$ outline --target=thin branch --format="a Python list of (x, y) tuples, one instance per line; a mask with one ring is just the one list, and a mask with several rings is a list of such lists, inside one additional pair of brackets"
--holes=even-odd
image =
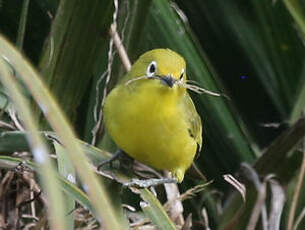
[(0, 127), (12, 130), (16, 130), (16, 128), (12, 125), (3, 121), (0, 120)]
[(209, 223), (208, 214), (206, 208), (204, 207), (201, 212), (202, 217), (204, 222), (203, 223), (206, 230), (210, 230)]
[(126, 71), (128, 72), (131, 68), (131, 63), (127, 54), (125, 47), (123, 45), (118, 33), (117, 32), (116, 28), (116, 24), (112, 24), (110, 28), (110, 34), (114, 41), (114, 43), (118, 52), (119, 55)]
[(304, 207), (300, 214), (297, 218), (295, 222), (294, 228), (292, 229), (297, 230), (298, 228), (298, 227), (301, 222), (305, 217), (305, 207)]
[[(173, 221), (176, 224), (180, 226), (183, 226), (185, 222), (183, 215), (184, 209), (181, 200), (178, 199), (181, 195), (177, 184), (164, 184), (164, 186), (168, 202), (169, 202), (169, 206), (168, 208), (169, 212), (169, 216)], [(165, 176), (169, 178), (172, 176), (167, 172), (165, 172)]]

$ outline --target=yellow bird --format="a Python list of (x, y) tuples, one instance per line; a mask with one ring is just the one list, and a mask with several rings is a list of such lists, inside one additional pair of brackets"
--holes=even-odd
[(133, 158), (154, 168), (171, 171), (173, 176), (179, 183), (183, 180), (185, 172), (191, 165), (195, 156), (196, 152), (200, 151), (202, 143), (202, 133), (201, 120), (187, 91), (186, 66), (184, 59), (177, 53), (169, 49), (154, 49), (143, 54), (133, 65), (130, 71), (110, 93), (106, 98), (104, 110), (105, 125), (107, 130), (119, 148)]

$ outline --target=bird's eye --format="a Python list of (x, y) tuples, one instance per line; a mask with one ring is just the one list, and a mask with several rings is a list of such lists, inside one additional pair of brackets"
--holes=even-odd
[(154, 61), (153, 61), (148, 65), (146, 73), (147, 77), (151, 77), (152, 76), (156, 73), (157, 67), (157, 63)]
[(182, 69), (180, 77), (180, 81), (181, 80), (183, 79), (185, 70), (183, 69)]

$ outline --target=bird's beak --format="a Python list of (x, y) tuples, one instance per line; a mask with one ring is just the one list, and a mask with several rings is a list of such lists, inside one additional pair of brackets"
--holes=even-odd
[(175, 78), (170, 75), (153, 75), (153, 76), (148, 78), (152, 79), (156, 79), (160, 80), (161, 83), (166, 86), (172, 88), (173, 86), (177, 81)]
[(172, 88), (174, 84), (176, 81), (176, 79), (169, 75), (165, 75), (167, 76), (160, 76), (160, 79), (161, 83), (162, 83), (171, 88)]

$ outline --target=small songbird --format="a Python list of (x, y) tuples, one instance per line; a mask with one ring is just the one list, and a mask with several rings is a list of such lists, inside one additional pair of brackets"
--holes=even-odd
[(131, 157), (156, 169), (168, 170), (179, 183), (183, 180), (185, 172), (193, 162), (196, 153), (200, 151), (202, 143), (202, 131), (201, 120), (189, 95), (187, 89), (192, 89), (186, 79), (186, 65), (184, 59), (177, 53), (169, 49), (154, 49), (143, 54), (133, 65), (128, 73), (110, 93), (106, 98), (104, 110), (105, 125), (107, 130), (119, 148)]

